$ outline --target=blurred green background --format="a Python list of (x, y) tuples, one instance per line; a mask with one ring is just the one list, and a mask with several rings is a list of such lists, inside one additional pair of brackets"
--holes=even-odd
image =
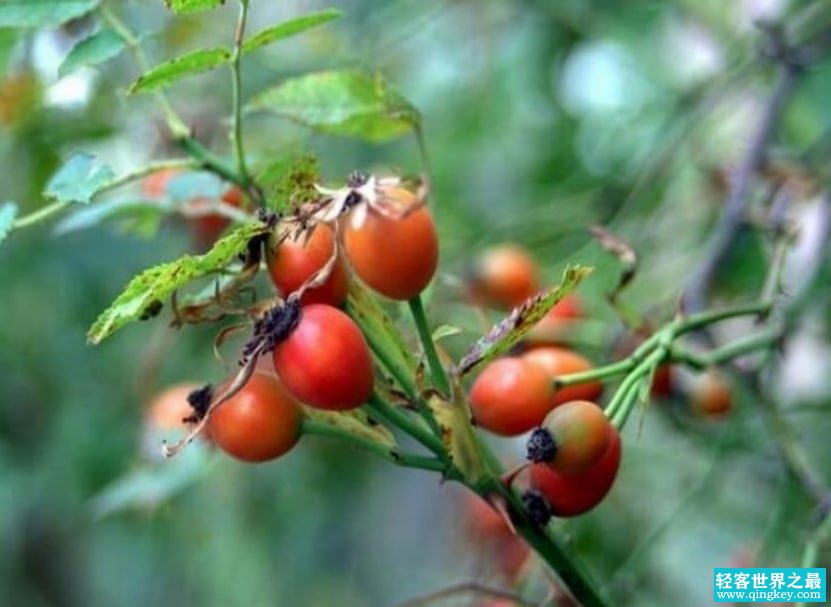
[[(0, 249), (0, 592), (3, 605), (46, 606), (225, 605), (386, 606), (451, 583), (474, 580), (500, 584), (483, 572), (481, 551), (466, 541), (459, 495), (427, 473), (400, 470), (345, 447), (315, 438), (276, 463), (249, 467), (198, 447), (169, 463), (160, 463), (143, 417), (152, 393), (179, 381), (219, 381), (225, 372), (212, 358), (213, 327), (165, 330), (167, 317), (128, 328), (96, 348), (86, 345), (85, 330), (137, 271), (187, 252), (190, 234), (177, 222), (163, 222), (158, 231), (114, 221), (75, 230), (63, 218), (12, 234)], [(588, 236), (586, 225), (605, 223), (641, 253), (640, 271), (624, 300), (657, 324), (672, 316), (680, 292), (701, 257), (725, 197), (725, 177), (739, 162), (771, 89), (774, 69), (758, 53), (763, 36), (753, 23), (761, 18), (797, 27), (820, 17), (827, 2), (768, 0), (679, 0), (660, 2), (474, 0), (287, 2), (252, 1), (251, 30), (319, 8), (337, 6), (345, 18), (245, 58), (244, 98), (286, 77), (317, 69), (353, 67), (380, 71), (422, 111), (432, 171), (432, 202), (442, 238), (442, 268), (428, 302), (436, 324), (449, 321), (465, 329), (445, 343), (456, 354), (481, 331), (462, 303), (458, 276), (471, 255), (489, 245), (513, 240), (533, 251), (546, 281), (554, 284), (566, 262), (593, 264), (597, 270), (579, 290), (597, 330), (583, 347), (598, 362), (609, 356), (608, 337), (621, 327), (604, 298), (616, 280), (619, 265)], [(760, 419), (756, 395), (740, 391), (733, 415), (717, 421), (693, 417), (683, 399), (656, 405), (626, 427), (623, 470), (610, 497), (596, 511), (562, 525), (572, 552), (584, 561), (616, 605), (698, 607), (711, 601), (712, 569), (756, 556), (758, 565), (798, 566), (809, 534), (813, 504), (787, 473), (777, 454), (778, 437)], [(77, 150), (93, 151), (121, 172), (172, 154), (151, 96), (124, 97), (125, 88), (138, 74), (129, 56), (58, 79), (57, 66), (75, 42), (96, 25), (94, 17), (54, 31), (0, 31), (0, 56), (6, 74), (0, 86), (0, 200), (14, 200), (27, 212), (44, 205), (40, 192), (61, 161)], [(831, 478), (829, 308), (827, 280), (809, 292), (803, 320), (764, 385), (824, 478)], [(352, 169), (397, 168), (414, 174), (422, 170), (412, 138), (381, 145), (318, 135), (263, 114), (246, 116), (246, 146), (257, 161), (302, 148), (318, 154), (325, 180), (338, 184)], [(831, 130), (831, 61), (818, 61), (804, 74), (772, 139), (772, 158), (824, 173)], [(173, 18), (160, 1), (106, 2), (140, 33), (153, 64), (192, 48), (227, 43), (232, 37), (235, 2), (211, 13)], [(182, 81), (169, 91), (174, 104), (213, 148), (227, 153), (228, 74), (221, 70)], [(758, 296), (771, 244), (761, 230), (738, 248), (719, 276), (718, 299)], [(797, 291), (812, 261), (827, 271), (828, 251), (810, 239), (820, 205), (813, 187), (795, 197), (789, 212), (803, 228), (787, 267), (787, 284)], [(493, 441), (510, 460), (522, 457), (521, 441)], [(531, 573), (525, 591), (540, 597), (540, 573)], [(764, 213), (764, 187), (757, 188), (750, 207)], [(140, 199), (139, 187), (116, 193), (116, 197)], [(475, 605), (469, 596), (447, 604)]]

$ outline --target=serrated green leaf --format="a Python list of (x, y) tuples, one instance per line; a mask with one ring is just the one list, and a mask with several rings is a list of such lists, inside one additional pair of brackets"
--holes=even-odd
[(11, 231), (17, 214), (17, 205), (12, 202), (7, 202), (0, 206), (0, 243), (2, 243)]
[(248, 104), (247, 109), (267, 111), (290, 120), (331, 134), (355, 137), (369, 141), (381, 142), (409, 134), (419, 124), (420, 118), (417, 110), (405, 99), (391, 88), (389, 84), (379, 75), (372, 76), (358, 71), (328, 71), (310, 74), (289, 80), (258, 95)]
[(70, 20), (81, 16), (91, 11), (99, 4), (100, 0), (0, 0), (0, 27), (29, 28), (56, 27)]
[(210, 70), (225, 64), (230, 60), (231, 54), (227, 48), (212, 48), (210, 49), (200, 49), (172, 59), (157, 65), (141, 76), (128, 88), (128, 94), (152, 91), (171, 84), (181, 78), (185, 76)]
[(73, 155), (52, 177), (47, 184), (43, 192), (45, 197), (67, 203), (77, 203), (88, 204), (96, 193), (113, 179), (115, 175), (108, 165), (93, 166), (94, 156), (84, 152), (80, 152)]
[(165, 0), (167, 7), (174, 12), (181, 14), (213, 9), (223, 4), (225, 0)]
[(305, 415), (314, 422), (335, 428), (353, 435), (361, 439), (370, 441), (387, 447), (391, 450), (397, 449), (397, 443), (393, 435), (388, 428), (370, 421), (368, 416), (361, 410), (343, 411), (325, 411), (304, 407)]
[(158, 301), (163, 301), (177, 289), (194, 280), (224, 268), (245, 250), (250, 239), (268, 231), (268, 227), (259, 222), (253, 222), (239, 227), (215, 243), (211, 250), (203, 255), (195, 256), (185, 256), (177, 260), (148, 269), (132, 279), (107, 310), (102, 313), (88, 331), (87, 338), (89, 343), (96, 344), (127, 324), (140, 319), (147, 308)]
[(243, 43), (242, 48), (243, 53), (248, 53), (261, 47), (287, 38), (341, 17), (343, 12), (333, 9), (329, 9), (309, 14), (287, 21), (280, 23), (259, 32)]
[(269, 210), (280, 212), (289, 210), (293, 204), (300, 204), (318, 199), (320, 195), (314, 187), (319, 178), (319, 168), (316, 156), (309, 153), (302, 153), (276, 159), (257, 172), (257, 181), (262, 187), (266, 195), (266, 204)]
[(123, 39), (117, 34), (111, 30), (101, 30), (79, 42), (73, 47), (58, 69), (58, 76), (62, 77), (82, 67), (100, 64), (118, 55), (123, 49), (125, 45)]
[(570, 266), (565, 269), (560, 285), (551, 288), (531, 298), (515, 309), (486, 335), (475, 343), (457, 365), (455, 372), (458, 376), (462, 376), (482, 364), (507, 352), (517, 343), (548, 313), (553, 306), (569, 293), (591, 272), (593, 268), (581, 266)]

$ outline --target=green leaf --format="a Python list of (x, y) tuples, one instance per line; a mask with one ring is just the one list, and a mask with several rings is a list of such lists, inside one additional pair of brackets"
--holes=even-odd
[(372, 294), (356, 280), (351, 280), (350, 284), (349, 295), (347, 302), (347, 311), (361, 329), (376, 356), (382, 358), (384, 365), (395, 369), (394, 377), (414, 377), (417, 363), (412, 350), (404, 341), (400, 332)]
[(250, 110), (263, 110), (326, 133), (355, 137), (370, 141), (381, 142), (406, 135), (418, 126), (420, 118), (417, 110), (405, 99), (393, 90), (380, 75), (372, 76), (358, 71), (328, 71), (305, 75), (285, 82), (258, 95), (246, 107)]
[(173, 459), (154, 466), (147, 465), (129, 472), (113, 482), (92, 498), (90, 505), (94, 517), (101, 518), (125, 510), (136, 508), (145, 509), (161, 505), (197, 482), (210, 471), (212, 461), (207, 447), (194, 442), (187, 450)]
[(55, 27), (89, 12), (99, 4), (100, 0), (0, 0), (0, 27), (23, 28), (32, 28)]
[(293, 204), (301, 204), (319, 199), (320, 195), (314, 186), (319, 177), (319, 168), (316, 156), (309, 153), (303, 153), (279, 158), (262, 168), (257, 174), (257, 181), (262, 187), (266, 195), (266, 203), (269, 210), (280, 212), (289, 210)]
[(462, 329), (458, 327), (450, 325), (441, 325), (432, 332), (432, 339), (436, 342), (444, 338), (462, 333)]
[(139, 320), (147, 309), (163, 301), (177, 289), (191, 281), (203, 277), (223, 268), (236, 259), (238, 254), (245, 250), (252, 237), (268, 232), (268, 227), (259, 222), (253, 222), (239, 227), (229, 234), (215, 243), (212, 249), (203, 255), (197, 256), (185, 256), (177, 260), (151, 268), (134, 277), (108, 309), (103, 312), (88, 331), (87, 338), (89, 343), (96, 344), (127, 324)]
[(17, 214), (17, 205), (11, 201), (0, 205), (0, 243), (2, 243), (11, 231)]
[(298, 34), (310, 29), (341, 17), (343, 12), (333, 9), (329, 9), (322, 11), (305, 15), (273, 26), (259, 32), (243, 43), (242, 48), (243, 53), (248, 53), (261, 47)]
[(517, 343), (548, 313), (553, 306), (569, 293), (591, 272), (593, 268), (580, 266), (570, 266), (565, 269), (560, 285), (551, 288), (531, 298), (515, 309), (486, 335), (475, 343), (464, 356), (455, 369), (455, 374), (461, 376), (471, 371), (480, 365), (507, 352)]
[(397, 448), (397, 443), (392, 433), (384, 426), (371, 422), (366, 414), (361, 410), (343, 411), (325, 411), (304, 407), (305, 415), (314, 422), (335, 428), (353, 435), (361, 439), (370, 441), (393, 450)]
[(105, 165), (93, 166), (94, 156), (84, 152), (80, 152), (73, 155), (52, 177), (47, 184), (43, 192), (45, 197), (61, 202), (88, 204), (92, 198), (101, 188), (109, 183), (115, 176), (109, 166)]
[(467, 480), (474, 483), (486, 475), (476, 436), (471, 425), (471, 414), (464, 396), (464, 392), (458, 383), (458, 378), (455, 378), (453, 393), (455, 402), (446, 401), (439, 395), (435, 393), (427, 399), (427, 403), (441, 431), (441, 439), (454, 464), (463, 474)]
[(73, 47), (58, 69), (58, 76), (62, 77), (82, 67), (100, 64), (118, 55), (124, 47), (124, 41), (120, 36), (111, 30), (101, 30), (79, 42)]
[(181, 14), (213, 9), (223, 4), (225, 0), (165, 0), (167, 7), (174, 12)]
[(230, 60), (231, 54), (227, 48), (212, 48), (210, 49), (200, 49), (175, 58), (155, 66), (136, 80), (128, 89), (128, 94), (151, 91), (164, 87), (185, 76), (210, 70), (225, 64)]

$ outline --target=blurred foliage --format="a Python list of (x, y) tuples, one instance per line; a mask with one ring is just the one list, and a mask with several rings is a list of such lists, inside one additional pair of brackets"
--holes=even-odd
[[(0, 524), (0, 593), (6, 605), (110, 607), (142, 605), (388, 605), (455, 581), (478, 579), (478, 552), (463, 545), (458, 497), (428, 474), (395, 469), (364, 454), (315, 438), (276, 464), (246, 467), (205, 449), (173, 465), (158, 462), (156, 441), (148, 445), (143, 415), (154, 392), (177, 381), (220, 381), (227, 372), (212, 358), (213, 327), (167, 330), (168, 309), (153, 323), (133, 325), (95, 349), (86, 344), (85, 331), (136, 273), (190, 252), (190, 236), (181, 221), (151, 222), (152, 240), (106, 222), (56, 236), (50, 222), (11, 234), (0, 248)], [(251, 32), (329, 6), (343, 11), (343, 18), (244, 57), (243, 101), (308, 72), (362, 70), (382, 76), (421, 115), (431, 171), (432, 204), (441, 231), (442, 268), (428, 302), (435, 321), (462, 329), (441, 342), (457, 358), (484, 330), (462, 301), (459, 277), (472, 254), (490, 244), (515, 240), (532, 250), (551, 285), (569, 263), (596, 267), (579, 289), (592, 320), (620, 330), (605, 298), (620, 270), (584, 228), (603, 222), (640, 252), (640, 272), (623, 297), (656, 324), (668, 319), (721, 211), (728, 174), (739, 161), (771, 87), (773, 69), (759, 57), (761, 34), (752, 22), (762, 17), (798, 27), (822, 21), (824, 1), (676, 0), (661, 3), (566, 0), (299, 1), (287, 3), (252, 0)], [(776, 436), (762, 423), (756, 396), (742, 391), (734, 414), (725, 420), (702, 420), (691, 415), (682, 398), (657, 404), (626, 429), (623, 471), (609, 499), (586, 517), (563, 523), (572, 545), (618, 606), (703, 605), (711, 599), (712, 569), (757, 554), (759, 565), (798, 565), (813, 505), (781, 465)], [(127, 53), (77, 70), (58, 79), (58, 70), (75, 44), (101, 28), (93, 15), (55, 27), (56, 14), (44, 29), (0, 30), (0, 164), (5, 170), (0, 202), (15, 201), (19, 217), (47, 204), (41, 194), (61, 166), (78, 151), (96, 155), (118, 174), (176, 154), (151, 95), (124, 96), (128, 85), (141, 75)], [(796, 282), (811, 262), (822, 271), (802, 303), (803, 321), (766, 386), (824, 479), (831, 479), (828, 251), (817, 261), (801, 239), (788, 262), (786, 281)], [(423, 171), (413, 136), (377, 144), (317, 134), (263, 111), (246, 115), (244, 140), (257, 167), (289, 166), (285, 153), (304, 148), (317, 155), (326, 182), (339, 184), (352, 169)], [(109, 1), (104, 5), (125, 17), (154, 65), (201, 47), (228, 46), (233, 38), (235, 1), (213, 11), (171, 15), (163, 2)], [(805, 73), (774, 136), (771, 158), (801, 161), (821, 176), (828, 175), (831, 73), (825, 59)], [(227, 71), (221, 69), (171, 83), (171, 98), (202, 142), (225, 155), (230, 92)], [(767, 232), (754, 230), (720, 269), (716, 299), (757, 295), (771, 252)], [(809, 241), (817, 199), (808, 194), (793, 201), (791, 211)], [(589, 331), (584, 350), (598, 361), (609, 357), (608, 330)], [(130, 204), (143, 201), (139, 186), (108, 194), (107, 203)], [(521, 457), (520, 442), (494, 441), (509, 460)], [(0, 26), (28, 24), (0, 3)], [(764, 213), (765, 186), (753, 190), (750, 213)]]

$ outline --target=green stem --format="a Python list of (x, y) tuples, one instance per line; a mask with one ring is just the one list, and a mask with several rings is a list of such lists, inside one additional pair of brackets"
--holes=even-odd
[[(146, 73), (151, 68), (141, 46), (139, 40), (121, 19), (108, 7), (102, 4), (100, 8), (100, 13), (102, 17), (122, 39), (134, 56), (137, 64), (142, 73)], [(169, 127), (175, 138), (189, 135), (189, 130), (175, 111), (165, 95), (163, 91), (155, 91), (155, 97), (161, 108)]]
[[(807, 568), (812, 568), (817, 565), (821, 548), (831, 537), (831, 512), (825, 516), (806, 543), (800, 565), (800, 567)], [(809, 603), (803, 602), (799, 602), (795, 607), (808, 607)]]
[(12, 225), (12, 229), (18, 229), (30, 226), (46, 219), (58, 213), (69, 206), (72, 203), (62, 202), (54, 202), (31, 213), (21, 217), (14, 221)]
[(429, 327), (426, 315), (420, 295), (407, 300), (430, 368), (434, 386), (444, 395), (450, 395), (451, 391), (449, 380), (445, 370), (439, 358)]
[(179, 169), (198, 168), (197, 162), (191, 158), (178, 158), (152, 162), (139, 168), (121, 175), (115, 178), (96, 191), (96, 195), (116, 189), (160, 171), (172, 169)]
[[(94, 196), (113, 190), (158, 171), (171, 168), (194, 166), (193, 159), (175, 159), (151, 163), (141, 168), (117, 177), (103, 186), (95, 192)], [(38, 223), (70, 207), (73, 203), (63, 202), (54, 202), (16, 220), (12, 225), (12, 229), (24, 228)]]
[(376, 455), (390, 462), (400, 466), (438, 472), (443, 472), (447, 466), (437, 458), (399, 452), (396, 448), (364, 438), (327, 423), (309, 418), (303, 420), (302, 430), (304, 434), (331, 437), (347, 442)]
[[(199, 166), (218, 175), (224, 179), (237, 185), (251, 196), (255, 203), (261, 206), (262, 202), (262, 196), (260, 190), (252, 183), (247, 173), (238, 172), (229, 167), (220, 159), (194, 139), (189, 129), (175, 111), (165, 95), (163, 91), (155, 91), (155, 97), (164, 114), (166, 122), (177, 144), (191, 156), (199, 162)], [(138, 39), (122, 21), (107, 6), (102, 5), (100, 9), (102, 17), (122, 39), (132, 52), (138, 66), (143, 73), (150, 69), (149, 63), (145, 55)]]
[(388, 403), (378, 395), (373, 392), (367, 404), (368, 409), (390, 425), (397, 427), (420, 443), (444, 461), (449, 462), (442, 441), (419, 423), (403, 412)]
[(550, 527), (544, 529), (530, 520), (518, 495), (496, 479), (491, 479), (470, 488), (483, 497), (497, 493), (503, 496), (508, 503), (512, 518), (512, 522), (517, 532), (549, 566), (560, 578), (569, 590), (583, 607), (607, 607), (607, 603), (596, 589), (599, 585), (592, 582), (589, 575), (576, 561), (573, 552), (566, 551)]
[(399, 365), (395, 363), (392, 357), (380, 343), (377, 339), (373, 339), (374, 334), (370, 332), (365, 332), (364, 334), (374, 355), (377, 357), (381, 364), (392, 376), (407, 396), (414, 399), (416, 394), (415, 386), (406, 370)]
[(247, 183), (250, 179), (245, 157), (242, 132), (241, 105), (241, 69), (242, 47), (249, 7), (249, 0), (240, 0), (240, 9), (235, 34), (233, 51), (231, 59), (232, 85), (232, 121), (231, 138), (237, 165), (237, 172)]
[(677, 347), (672, 348), (670, 356), (672, 362), (680, 362), (699, 369), (705, 369), (712, 366), (717, 366), (744, 355), (769, 348), (780, 340), (782, 335), (781, 330), (777, 329), (765, 332), (735, 341), (719, 348), (703, 354), (694, 353)]
[(759, 316), (766, 314), (771, 308), (770, 302), (756, 302), (725, 309), (699, 313), (690, 316), (678, 322), (673, 332), (673, 336), (677, 336), (697, 330), (705, 326), (724, 320), (737, 317), (754, 315)]
[(237, 185), (242, 189), (250, 193), (250, 182), (230, 167), (220, 158), (189, 135), (177, 138), (176, 140), (180, 147), (198, 162), (200, 167), (206, 170), (214, 173), (226, 180)]
[(555, 390), (564, 387), (576, 384), (581, 384), (591, 381), (608, 379), (617, 376), (627, 374), (635, 365), (637, 361), (631, 356), (625, 359), (600, 367), (585, 371), (560, 376), (554, 379), (553, 384)]
[(634, 406), (638, 402), (637, 393), (631, 394), (638, 390), (640, 383), (646, 380), (651, 372), (666, 356), (666, 351), (663, 346), (656, 349), (635, 367), (629, 375), (624, 379), (606, 410), (606, 414), (617, 428), (622, 430)]

